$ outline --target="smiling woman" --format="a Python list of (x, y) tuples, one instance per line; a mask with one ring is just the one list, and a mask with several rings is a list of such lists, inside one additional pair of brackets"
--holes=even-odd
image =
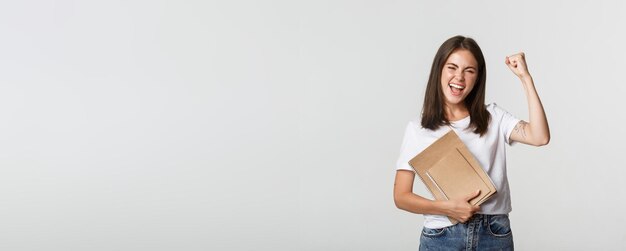
[(442, 72), (441, 81), (447, 103), (459, 104), (471, 91), (474, 86), (474, 83), (476, 79), (477, 63), (472, 53), (464, 49), (457, 49), (449, 56), (444, 66), (444, 70)]
[[(442, 44), (434, 58), (424, 100), (422, 115), (410, 121), (407, 126), (397, 166), (396, 178), (394, 186), (394, 200), (398, 208), (414, 213), (425, 215), (424, 226), (420, 240), (420, 250), (483, 250), (488, 249), (513, 250), (513, 239), (508, 216), (511, 209), (511, 201), (507, 176), (505, 146), (516, 142), (539, 146), (547, 144), (549, 140), (549, 130), (544, 111), (527, 68), (523, 52), (505, 58), (505, 63), (520, 79), (525, 88), (529, 107), (530, 121), (526, 122), (516, 118), (494, 103), (485, 105), (486, 73), (485, 62), (481, 49), (473, 39), (455, 35)], [(467, 202), (479, 195), (479, 191), (470, 192), (463, 198), (455, 198), (445, 201), (434, 201), (413, 193), (414, 172), (407, 162), (412, 158), (450, 130), (455, 131), (492, 180), (498, 192), (479, 207)], [(461, 224), (453, 224), (448, 217), (456, 219)]]
[(489, 114), (486, 110), (484, 101), (485, 96), (486, 73), (484, 56), (480, 48), (473, 39), (457, 36), (443, 43), (437, 52), (433, 62), (424, 100), (423, 113), (420, 124), (425, 128), (433, 130), (444, 125), (450, 125), (450, 121), (458, 120), (470, 116), (470, 124), (476, 134), (484, 134), (487, 130)]

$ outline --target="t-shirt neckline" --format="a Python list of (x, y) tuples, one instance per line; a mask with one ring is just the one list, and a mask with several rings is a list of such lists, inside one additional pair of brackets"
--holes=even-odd
[(449, 121), (450, 123), (457, 124), (465, 121), (469, 119), (470, 117), (469, 115), (461, 119), (454, 121)]

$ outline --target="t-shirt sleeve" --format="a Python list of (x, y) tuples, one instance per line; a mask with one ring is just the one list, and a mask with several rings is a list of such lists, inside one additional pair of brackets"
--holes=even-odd
[(415, 141), (416, 133), (412, 122), (409, 122), (405, 130), (404, 136), (400, 150), (400, 154), (397, 161), (396, 166), (396, 170), (406, 170), (413, 171), (412, 167), (407, 162), (414, 157), (415, 145)]
[(500, 132), (503, 133), (504, 140), (507, 144), (512, 145), (516, 142), (510, 140), (510, 136), (513, 131), (515, 127), (521, 120), (516, 117), (500, 107), (495, 103), (493, 103), (493, 106), (494, 112), (500, 119)]

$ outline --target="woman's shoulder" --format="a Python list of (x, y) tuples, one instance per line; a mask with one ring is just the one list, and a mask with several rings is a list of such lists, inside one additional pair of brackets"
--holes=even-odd
[(505, 109), (493, 102), (487, 105), (486, 104), (486, 108), (491, 115), (492, 117), (491, 122), (504, 123), (508, 123), (508, 121), (515, 121), (519, 120)]
[(493, 102), (491, 103), (490, 103), (485, 106), (488, 112), (495, 116), (500, 116), (505, 113), (507, 113), (507, 111), (497, 104), (498, 103)]
[(412, 132), (412, 134), (418, 133), (422, 128), (421, 123), (421, 119), (418, 117), (412, 117), (408, 122), (406, 126), (406, 131), (408, 132)]
[(406, 129), (407, 135), (410, 135), (416, 139), (426, 139), (437, 138), (444, 134), (441, 132), (447, 132), (448, 127), (442, 126), (437, 129), (433, 130), (429, 129), (423, 127), (421, 122), (422, 120), (421, 116), (416, 116), (411, 119), (408, 123)]
[(408, 125), (414, 128), (421, 128), (421, 116), (416, 116), (409, 120)]
[(408, 121), (406, 128), (407, 131), (411, 131), (414, 135), (418, 135), (423, 134), (426, 129), (424, 128), (423, 127), (421, 123), (421, 116), (415, 116)]
[(496, 110), (498, 106), (497, 104), (498, 103), (492, 102), (485, 105), (485, 106), (487, 110), (491, 112), (492, 110), (493, 112), (495, 108)]

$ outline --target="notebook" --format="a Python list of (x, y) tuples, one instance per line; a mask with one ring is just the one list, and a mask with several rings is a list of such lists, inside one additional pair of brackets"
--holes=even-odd
[[(493, 183), (489, 177), (455, 132), (451, 130), (409, 161), (409, 163), (433, 195), (436, 200), (446, 200), (462, 198), (478, 190), (482, 192), (476, 197), (468, 202), (473, 205), (479, 205), (483, 203), (497, 192)], [(449, 217), (451, 223), (456, 223), (457, 221)]]

